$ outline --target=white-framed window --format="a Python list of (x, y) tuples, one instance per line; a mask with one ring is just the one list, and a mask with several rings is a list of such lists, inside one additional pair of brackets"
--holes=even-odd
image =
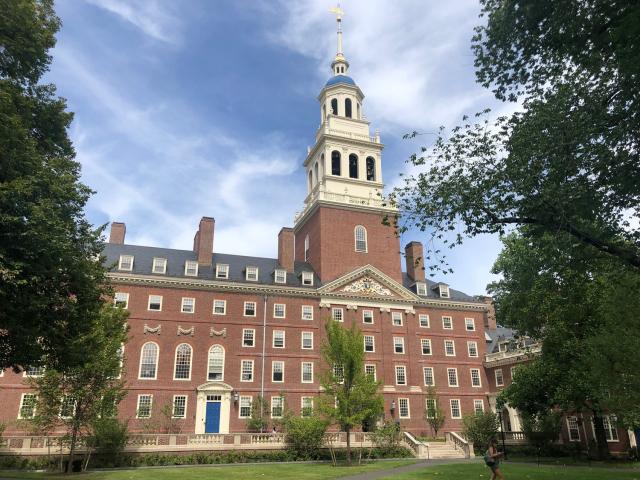
[(425, 314), (420, 314), (419, 317), (419, 326), (422, 328), (429, 328), (430, 326), (430, 322), (429, 315)]
[(377, 379), (376, 376), (376, 365), (374, 364), (365, 364), (365, 374), (370, 375), (373, 377), (374, 381)]
[(245, 275), (245, 279), (248, 281), (257, 281), (258, 279), (258, 267), (252, 266), (247, 266), (246, 268)]
[(153, 395), (149, 394), (143, 394), (139, 395), (138, 394), (137, 403), (136, 418), (150, 418), (151, 416), (153, 399)]
[(243, 335), (242, 346), (245, 347), (254, 347), (255, 345), (255, 329), (243, 329)]
[(472, 387), (481, 387), (481, 381), (480, 370), (476, 368), (472, 368), (471, 370), (470, 368), (471, 383)]
[(404, 354), (404, 337), (393, 337), (394, 349), (394, 353), (399, 354)]
[(410, 418), (410, 412), (409, 399), (407, 398), (398, 398), (399, 419), (400, 418)]
[(484, 401), (481, 399), (475, 399), (474, 402), (474, 412), (478, 414), (479, 413), (483, 413), (484, 411)]
[(504, 386), (504, 380), (503, 373), (502, 369), (496, 369), (495, 372), (495, 376), (496, 386), (501, 387), (499, 386)]
[(343, 383), (344, 381), (344, 366), (339, 364), (337, 364), (333, 366), (333, 375), (337, 383)]
[(363, 340), (364, 338), (364, 351), (367, 352), (375, 352), (375, 339), (373, 335), (364, 335)]
[(468, 352), (468, 356), (473, 358), (478, 357), (478, 351), (477, 342), (473, 341), (469, 341), (467, 342)]
[(183, 343), (176, 347), (174, 373), (174, 380), (189, 380), (191, 377), (192, 348), (189, 344)]
[(239, 403), (239, 418), (251, 418), (252, 402), (252, 396), (240, 396)]
[(367, 253), (367, 232), (364, 226), (359, 225), (354, 228), (355, 252), (362, 252)]
[(214, 345), (210, 347), (208, 354), (208, 372), (207, 376), (208, 380), (213, 381), (224, 381), (224, 374), (225, 352), (223, 347), (219, 345)]
[(453, 340), (445, 340), (444, 343), (445, 351), (445, 355), (448, 356), (455, 356), (455, 344)]
[(284, 284), (286, 283), (286, 274), (287, 274), (286, 270), (282, 269), (276, 269), (274, 273), (274, 281), (275, 283)]
[(433, 413), (436, 411), (437, 407), (437, 403), (435, 398), (426, 398), (425, 401), (425, 417), (428, 418), (433, 418)]
[(284, 401), (283, 397), (279, 396), (274, 396), (276, 397), (271, 397), (271, 418), (281, 418), (283, 415)]
[(314, 333), (311, 331), (303, 331), (301, 334), (301, 349), (313, 349), (313, 343)]
[(343, 313), (343, 309), (341, 308), (332, 308), (332, 317), (335, 321), (339, 322), (343, 322), (344, 320)]
[(184, 275), (187, 276), (198, 276), (198, 263), (197, 261), (187, 260), (186, 262), (185, 260)]
[(308, 260), (309, 248), (310, 244), (309, 240), (309, 236), (308, 233), (305, 237), (304, 244), (304, 260), (306, 261)]
[(475, 331), (475, 319), (473, 318), (465, 318), (465, 327), (466, 331)]
[(229, 277), (229, 265), (227, 264), (216, 264), (216, 278), (219, 279), (228, 279)]
[(459, 399), (450, 399), (450, 403), (451, 417), (453, 419), (460, 419), (462, 416), (461, 408)]
[(447, 368), (448, 386), (451, 387), (459, 387), (458, 383), (457, 368)]
[(427, 386), (435, 386), (434, 375), (433, 367), (423, 367), (423, 371), (424, 385)]
[(134, 256), (132, 255), (120, 255), (119, 260), (119, 264), (118, 269), (120, 270), (127, 271), (131, 271), (133, 270), (134, 260)]
[(395, 367), (396, 381), (396, 385), (405, 385), (407, 384), (406, 373), (406, 366), (402, 365), (396, 365)]
[(195, 309), (195, 298), (189, 297), (183, 297), (182, 299), (181, 308), (181, 312), (184, 313), (194, 313)]
[(142, 346), (141, 351), (139, 373), (139, 379), (157, 379), (157, 367), (159, 350), (159, 346), (154, 342), (147, 342)]
[(148, 310), (151, 311), (161, 311), (162, 309), (163, 297), (160, 295), (149, 295), (148, 298)]
[(443, 316), (442, 319), (443, 329), (453, 330), (453, 326), (452, 317), (448, 316)]
[(28, 377), (39, 377), (43, 375), (45, 371), (45, 367), (41, 366), (27, 366), (24, 372), (23, 376)]
[(172, 418), (178, 418), (182, 419), (186, 418), (187, 402), (187, 395), (173, 395), (173, 399)]
[(568, 432), (569, 436), (569, 441), (574, 442), (580, 442), (580, 433), (579, 429), (578, 420), (576, 416), (568, 416), (566, 419)]
[(401, 312), (394, 311), (393, 313), (392, 311), (392, 325), (395, 326), (402, 326), (403, 324), (403, 317)]
[(285, 318), (286, 316), (286, 304), (276, 303), (274, 304), (273, 313), (273, 317), (276, 318)]
[(308, 286), (312, 286), (313, 284), (313, 272), (303, 271), (302, 274), (302, 285)]
[(301, 317), (302, 315), (302, 320), (306, 320), (309, 321), (313, 320), (313, 306), (308, 305), (304, 305), (302, 306), (302, 310)]
[(363, 310), (363, 315), (362, 319), (364, 324), (372, 324), (374, 323), (374, 319), (373, 312), (372, 310)]
[(254, 364), (254, 360), (241, 360), (241, 375), (240, 382), (252, 382), (253, 380)]
[(422, 296), (427, 296), (427, 287), (425, 283), (421, 282), (417, 282), (416, 285), (416, 289), (417, 295)]
[(76, 402), (72, 397), (68, 395), (64, 395), (61, 400), (60, 406), (59, 417), (63, 419), (68, 419), (74, 416), (76, 406)]
[(215, 315), (225, 315), (226, 313), (226, 300), (222, 300), (214, 299), (213, 304), (213, 312), (211, 312)]
[(114, 299), (114, 306), (119, 307), (126, 309), (128, 308), (129, 294), (130, 293), (119, 292), (115, 292)]
[(255, 317), (256, 315), (256, 302), (246, 301), (244, 303), (244, 316)]
[(305, 397), (301, 397), (301, 417), (309, 417), (313, 415), (313, 397), (303, 396)]
[(302, 383), (313, 383), (313, 362), (301, 362), (301, 379)]
[(439, 293), (441, 298), (450, 298), (449, 286), (448, 288), (448, 286), (444, 284), (440, 284), (439, 287)]
[(152, 269), (152, 273), (157, 274), (165, 274), (166, 272), (167, 261), (166, 258), (154, 257), (153, 260)]
[(431, 340), (429, 339), (421, 339), (420, 338), (422, 355), (432, 355), (432, 351)]
[(272, 361), (272, 382), (279, 383), (284, 382), (284, 361)]
[(273, 348), (285, 348), (285, 331), (283, 330), (273, 330), (272, 339), (272, 344)]
[(30, 419), (34, 417), (36, 409), (37, 401), (37, 395), (30, 393), (23, 393), (21, 397), (20, 405), (18, 413), (18, 419)]
[[(604, 415), (602, 419), (605, 431), (606, 437), (607, 442), (618, 442), (619, 440), (618, 433), (616, 425), (617, 419), (614, 415)], [(595, 430), (594, 435), (595, 437)]]

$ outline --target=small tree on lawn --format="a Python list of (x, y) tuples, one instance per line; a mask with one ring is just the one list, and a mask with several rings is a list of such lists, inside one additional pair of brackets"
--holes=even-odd
[(463, 433), (468, 440), (471, 441), (478, 450), (487, 448), (490, 440), (498, 434), (499, 424), (498, 416), (489, 410), (488, 412), (476, 412), (471, 415), (465, 415), (463, 419)]
[(434, 432), (434, 437), (437, 437), (438, 432), (444, 425), (446, 418), (443, 410), (440, 408), (434, 387), (429, 387), (427, 392), (425, 412), (425, 420), (430, 425)]
[(383, 398), (378, 391), (379, 383), (374, 380), (372, 376), (366, 374), (364, 368), (364, 346), (362, 334), (355, 324), (349, 329), (344, 328), (338, 323), (330, 318), (326, 323), (326, 339), (322, 347), (322, 353), (326, 368), (321, 375), (321, 384), (324, 390), (324, 395), (320, 404), (320, 410), (332, 421), (336, 422), (347, 435), (347, 448), (346, 457), (347, 463), (351, 465), (351, 454), (350, 433), (353, 428), (361, 424), (367, 418), (378, 417), (383, 411)]
[(264, 397), (259, 395), (251, 402), (251, 415), (247, 420), (247, 427), (249, 430), (262, 433), (266, 431), (269, 423), (269, 406)]

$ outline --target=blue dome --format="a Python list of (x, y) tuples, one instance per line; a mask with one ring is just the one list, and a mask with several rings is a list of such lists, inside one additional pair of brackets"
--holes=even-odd
[(351, 85), (356, 85), (354, 80), (350, 77), (345, 75), (338, 75), (332, 77), (326, 82), (325, 87), (326, 87), (338, 84), (343, 83)]

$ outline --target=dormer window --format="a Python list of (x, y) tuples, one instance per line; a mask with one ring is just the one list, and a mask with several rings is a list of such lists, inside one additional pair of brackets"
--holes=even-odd
[(247, 267), (246, 268), (246, 277), (245, 277), (247, 281), (257, 281), (258, 279), (258, 267), (253, 266), (249, 266)]
[(274, 273), (274, 279), (275, 283), (279, 283), (282, 284), (286, 283), (286, 270), (282, 269), (276, 269)]
[(312, 286), (313, 284), (313, 274), (312, 272), (308, 272), (304, 271), (306, 272), (302, 272), (302, 284), (308, 286)]
[(427, 296), (427, 287), (425, 283), (421, 282), (417, 282), (416, 285), (416, 290), (418, 295), (423, 296)]
[(229, 273), (229, 265), (225, 264), (216, 264), (216, 278), (219, 279), (228, 279)]
[(164, 258), (155, 257), (153, 260), (152, 273), (159, 274), (165, 274), (166, 270), (167, 260)]
[(187, 276), (197, 276), (198, 274), (198, 262), (196, 261), (187, 261), (185, 262), (185, 266), (184, 275)]
[(450, 296), (449, 287), (445, 284), (440, 284), (439, 287), (439, 293), (441, 298), (450, 298)]
[(120, 255), (119, 260), (119, 264), (118, 268), (119, 270), (128, 271), (132, 271), (134, 262), (134, 256), (130, 255)]

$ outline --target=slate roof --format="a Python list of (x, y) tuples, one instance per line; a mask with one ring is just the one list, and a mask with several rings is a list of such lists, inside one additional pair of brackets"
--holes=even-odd
[[(523, 341), (525, 347), (537, 342), (529, 337), (521, 337), (516, 330), (500, 326), (495, 329), (491, 330), (487, 329), (485, 333), (488, 339), (487, 342), (487, 353), (494, 353), (499, 351), (499, 343), (506, 340), (518, 340), (521, 344)], [(511, 348), (521, 348), (521, 345), (515, 345)]]
[[(451, 300), (468, 302), (479, 303), (483, 303), (482, 301), (475, 297), (466, 294), (460, 291), (450, 288), (449, 289), (450, 298), (443, 300)], [(427, 296), (425, 297), (421, 295), (420, 298), (441, 299), (437, 287), (440, 282), (436, 282), (427, 279), (425, 281), (427, 285)], [(403, 272), (403, 286), (417, 295), (417, 290), (415, 285), (415, 281), (410, 278), (406, 272)]]

